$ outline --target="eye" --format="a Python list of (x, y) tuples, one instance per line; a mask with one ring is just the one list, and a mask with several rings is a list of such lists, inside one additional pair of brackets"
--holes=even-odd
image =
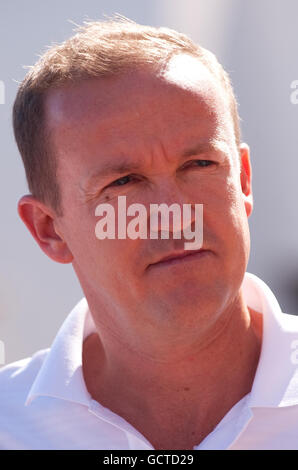
[(214, 161), (199, 159), (201, 160), (193, 160), (189, 162), (186, 163), (183, 167), (196, 166), (201, 167), (205, 167), (210, 166), (216, 164)]
[(129, 183), (135, 178), (134, 175), (126, 175), (126, 176), (119, 178), (107, 186), (110, 187), (117, 186), (121, 186), (125, 185)]
[(196, 165), (204, 167), (212, 165), (215, 162), (208, 160), (195, 160), (191, 163), (197, 164)]

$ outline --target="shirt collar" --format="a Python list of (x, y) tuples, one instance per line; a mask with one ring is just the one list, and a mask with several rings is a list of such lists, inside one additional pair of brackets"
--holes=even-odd
[[(263, 337), (260, 357), (248, 403), (248, 407), (281, 407), (298, 404), (298, 380), (297, 365), (291, 359), (293, 351), (291, 347), (293, 341), (298, 340), (298, 323), (293, 316), (283, 314), (273, 293), (263, 281), (251, 273), (245, 273), (242, 287), (245, 301), (248, 306), (263, 314)], [(69, 314), (59, 330), (49, 351), (30, 389), (24, 405), (29, 405), (36, 396), (50, 396), (90, 406), (92, 398), (88, 391), (84, 380), (82, 368), (82, 358), (83, 342), (88, 335), (96, 331), (95, 325), (90, 312), (86, 298), (82, 298)]]
[(92, 398), (88, 391), (83, 377), (82, 360), (83, 342), (88, 335), (96, 331), (94, 322), (89, 310), (88, 304), (86, 298), (82, 298), (75, 306), (66, 319), (59, 330), (49, 351), (30, 389), (25, 402), (26, 406), (30, 404), (35, 397), (40, 396), (50, 396), (90, 406)]
[[(293, 361), (293, 342), (298, 340), (298, 324), (297, 317), (282, 313), (281, 309), (273, 293), (267, 285), (260, 279), (256, 276), (247, 272), (242, 286), (245, 300), (248, 306), (263, 314), (263, 334), (260, 358), (248, 402), (248, 407), (282, 407), (298, 404), (298, 382), (297, 365), (298, 361)], [(296, 346), (298, 349), (298, 341)]]

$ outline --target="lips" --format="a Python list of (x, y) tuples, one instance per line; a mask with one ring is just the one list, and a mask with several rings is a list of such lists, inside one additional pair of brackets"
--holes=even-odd
[(199, 255), (207, 251), (203, 249), (199, 249), (201, 250), (185, 250), (182, 252), (173, 252), (161, 258), (156, 262), (149, 265), (149, 267), (152, 266), (162, 265), (171, 264), (171, 262), (177, 261), (177, 262), (181, 261), (185, 258), (189, 258), (189, 259), (197, 255)]

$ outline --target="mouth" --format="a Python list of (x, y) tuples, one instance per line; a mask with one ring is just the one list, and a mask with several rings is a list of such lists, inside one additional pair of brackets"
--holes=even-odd
[(201, 249), (199, 250), (186, 250), (180, 253), (176, 252), (170, 254), (162, 258), (156, 262), (154, 263), (149, 264), (148, 268), (157, 267), (165, 267), (177, 264), (184, 263), (192, 262), (201, 258), (207, 254), (208, 250)]

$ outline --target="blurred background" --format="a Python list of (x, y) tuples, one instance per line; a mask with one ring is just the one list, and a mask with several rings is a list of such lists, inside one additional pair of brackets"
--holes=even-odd
[(0, 131), (1, 153), (0, 164), (1, 186), (0, 208), (1, 214), (0, 248), (0, 340), (5, 347), (5, 364), (33, 354), (36, 350), (49, 347), (64, 319), (83, 294), (71, 265), (56, 264), (42, 252), (17, 214), (17, 200), (28, 191), (22, 163), (14, 140), (11, 119), (12, 108), (18, 85), (26, 73), (23, 65), (32, 65), (47, 46), (54, 42), (60, 42), (71, 36), (74, 27), (68, 20), (81, 24), (84, 19), (103, 19), (104, 15), (119, 13), (140, 23), (174, 28), (189, 35), (192, 39), (214, 52), (230, 75), (240, 107), (243, 140), (250, 144), (253, 174), (254, 210), (249, 220), (251, 231), (251, 255), (248, 270), (263, 279), (274, 292), (284, 312), (298, 314), (298, 308), (298, 175), (298, 105), (291, 103), (291, 83), (298, 79), (297, 0), (189, 0), (83, 0), (52, 0), (46, 3), (35, 0), (0, 0)]

